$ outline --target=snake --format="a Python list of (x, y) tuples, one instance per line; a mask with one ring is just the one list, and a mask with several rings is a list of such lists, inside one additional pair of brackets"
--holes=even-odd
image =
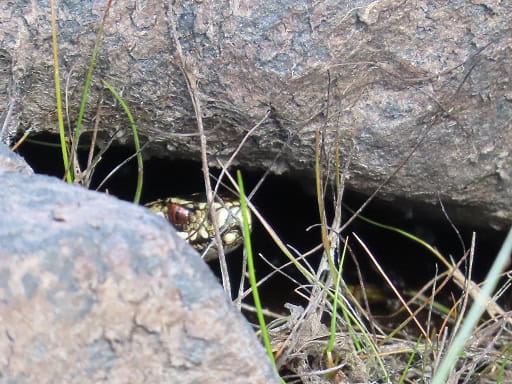
[[(215, 230), (209, 214), (208, 204), (205, 195), (196, 193), (185, 197), (170, 197), (153, 201), (144, 205), (152, 212), (167, 219), (175, 228), (179, 237), (184, 239), (202, 255), (203, 260), (208, 261), (218, 258), (218, 250), (215, 240)], [(225, 254), (235, 251), (243, 243), (242, 216), (239, 199), (224, 197), (217, 197), (212, 206), (220, 232)], [(249, 228), (253, 227), (249, 214)]]

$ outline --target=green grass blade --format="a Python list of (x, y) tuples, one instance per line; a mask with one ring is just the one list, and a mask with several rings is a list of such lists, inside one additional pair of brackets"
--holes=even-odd
[(329, 238), (325, 213), (324, 198), (321, 167), (321, 152), (320, 143), (321, 139), (320, 134), (320, 128), (317, 128), (315, 132), (315, 183), (316, 187), (317, 201), (319, 212), (321, 235), (322, 242), (329, 266), (332, 279), (336, 279), (337, 273), (331, 253), (331, 246)]
[(413, 362), (418, 350), (420, 344), (421, 338), (420, 336), (417, 340), (415, 347), (411, 353), (404, 369), (400, 378), (399, 383), (399, 384), (403, 384), (407, 378), (407, 375), (409, 371), (412, 366)]
[(93, 72), (96, 62), (98, 50), (101, 39), (103, 35), (103, 31), (106, 20), (111, 4), (112, 0), (108, 0), (106, 8), (104, 12), (102, 20), (100, 23), (94, 46), (87, 73), (78, 115), (77, 119), (76, 126), (74, 133), (73, 146), (73, 150), (77, 149), (81, 131), (82, 123), (91, 84), (92, 76)]
[(138, 173), (136, 190), (133, 202), (136, 204), (139, 204), (141, 195), (143, 180), (143, 163), (140, 143), (139, 139), (138, 132), (134, 119), (127, 105), (122, 97), (116, 92), (112, 86), (105, 81), (103, 81), (103, 85), (109, 90), (122, 107), (128, 118), (130, 122), (133, 133), (134, 140), (134, 144), (137, 155)]
[[(270, 360), (276, 369), (277, 371), (277, 367), (273, 353), (263, 313), (255, 271), (249, 224), (249, 212), (247, 204), (241, 172), (238, 169), (237, 174), (237, 178), (240, 194), (240, 204), (243, 221), (243, 228), (244, 245), (247, 256), (247, 264), (249, 276), (249, 279), (253, 295), (254, 303), (259, 324), (264, 345)], [(281, 382), (284, 383), (284, 382), (281, 378)]]
[(342, 267), (344, 263), (344, 260), (348, 243), (348, 241), (346, 238), (345, 242), (338, 272), (336, 280), (334, 295), (333, 304), (332, 314), (330, 328), (330, 336), (328, 344), (326, 350), (329, 355), (333, 352), (336, 335), (336, 326), (337, 310), (340, 284), (342, 272)]
[[(404, 237), (409, 239), (419, 244), (425, 248), (429, 251), (444, 265), (449, 269), (453, 266), (433, 247), (425, 241), (399, 228), (384, 224), (373, 220), (361, 215), (357, 215), (359, 219), (370, 224), (379, 228), (382, 228), (399, 234)], [(353, 214), (355, 211), (345, 205), (345, 208)]]
[[(246, 201), (247, 205), (251, 206), (251, 210), (260, 223), (271, 237), (277, 246), (281, 251), (289, 260), (310, 283), (318, 284), (323, 290), (324, 284), (316, 279), (314, 275), (310, 272), (294, 257), (280, 238), (270, 225), (252, 204), (250, 201)], [(353, 314), (347, 310), (345, 314), (348, 318), (350, 318), (356, 329), (361, 332), (364, 341), (367, 348), (369, 349), (384, 373), (386, 382), (388, 381), (389, 375), (382, 359), (379, 354), (377, 345), (375, 344), (365, 328), (363, 323)], [(327, 293), (331, 299), (334, 299), (334, 294), (327, 289)], [(236, 181), (232, 180), (230, 174), (226, 172), (226, 176), (236, 185)], [(341, 306), (342, 310), (346, 306)]]
[(508, 348), (505, 350), (498, 367), (498, 374), (496, 379), (496, 383), (498, 384), (502, 384), (503, 382), (503, 377), (506, 371), (507, 367), (507, 365), (510, 365), (510, 347), (506, 347)]
[(51, 10), (52, 41), (53, 55), (53, 64), (54, 72), (57, 113), (60, 141), (60, 146), (62, 151), (64, 170), (65, 168), (65, 178), (68, 183), (73, 183), (73, 178), (69, 164), (68, 153), (65, 134), (63, 114), (60, 80), (59, 68), (57, 35), (56, 16), (55, 12), (54, 1), (50, 0)]
[(480, 294), (476, 298), (469, 312), (453, 342), (450, 346), (437, 371), (432, 381), (432, 384), (444, 384), (450, 372), (453, 368), (458, 358), (461, 354), (464, 348), (465, 343), (471, 336), (473, 330), (484, 311), (487, 303), (498, 283), (501, 273), (506, 267), (510, 260), (510, 256), (512, 252), (512, 228), (511, 228), (491, 268), (486, 277), (485, 282)]

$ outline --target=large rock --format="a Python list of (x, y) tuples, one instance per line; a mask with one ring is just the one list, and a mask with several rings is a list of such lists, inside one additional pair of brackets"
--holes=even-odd
[(278, 383), (277, 376), (248, 324), (229, 302), (212, 274), (194, 251), (178, 237), (167, 222), (143, 208), (104, 195), (68, 185), (54, 178), (18, 172), (22, 163), (13, 156), (5, 154), (6, 148), (0, 144), (0, 164), (19, 164), (0, 170), (0, 343), (0, 383), (70, 383), (82, 384), (102, 382), (115, 383), (262, 383)]
[[(380, 193), (385, 199), (405, 199), (431, 204), (441, 198), (454, 218), (471, 224), (501, 227), (512, 222), (512, 92), (510, 70), (512, 66), (510, 17), (512, 1), (458, 0), (452, 2), (371, 0), (350, 1), (326, 0), (312, 2), (267, 0), (226, 2), (182, 1), (170, 2), (155, 0), (139, 3), (122, 0), (114, 2), (105, 27), (86, 121), (91, 130), (100, 81), (104, 77), (122, 92), (138, 122), (140, 133), (153, 143), (145, 149), (148, 155), (198, 158), (198, 136), (178, 134), (196, 132), (194, 115), (174, 40), (174, 29), (183, 49), (186, 70), (196, 75), (210, 153), (224, 160), (229, 157), (245, 133), (270, 110), (270, 115), (245, 144), (234, 163), (262, 169), (269, 166), (277, 153), (283, 152), (273, 171), (313, 175), (315, 129), (320, 128), (325, 132), (327, 154), (332, 158), (334, 143), (339, 140), (343, 161), (352, 160), (347, 181), (352, 188), (367, 193), (374, 191), (415, 148), (415, 153)], [(3, 134), (30, 127), (35, 131), (55, 131), (55, 116), (49, 9), (45, 0), (7, 4), (0, 11), (0, 83), (4, 91), (0, 104), (9, 118)], [(77, 110), (84, 77), (103, 9), (99, 2), (60, 1), (58, 19), (62, 79), (70, 80), (67, 89), (72, 115)], [(118, 106), (102, 109), (102, 129), (108, 134), (127, 123)], [(118, 140), (127, 141), (132, 132), (125, 127)]]

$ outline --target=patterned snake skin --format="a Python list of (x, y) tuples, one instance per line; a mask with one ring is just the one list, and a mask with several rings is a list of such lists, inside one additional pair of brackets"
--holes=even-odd
[[(218, 252), (215, 242), (215, 232), (208, 213), (208, 205), (204, 196), (200, 194), (195, 194), (187, 198), (172, 197), (151, 202), (145, 205), (148, 208), (155, 213), (164, 217), (176, 228), (179, 236), (188, 241), (190, 245), (202, 254), (204, 260), (208, 261), (218, 258)], [(240, 208), (240, 204), (237, 199), (225, 198), (216, 200), (213, 204), (214, 213), (215, 212), (223, 243), (223, 247), (226, 254), (233, 251), (243, 244), (243, 237), (241, 225), (242, 221), (242, 216)], [(251, 220), (249, 224), (251, 228)]]

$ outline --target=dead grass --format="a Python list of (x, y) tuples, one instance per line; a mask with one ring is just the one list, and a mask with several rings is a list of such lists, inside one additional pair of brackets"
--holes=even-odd
[[(485, 296), (478, 285), (471, 279), (471, 268), (462, 272), (460, 265), (450, 262), (428, 243), (399, 229), (370, 221), (374, 225), (398, 233), (430, 250), (434, 260), (440, 260), (446, 269), (435, 276), (422, 289), (412, 292), (397, 287), (374, 256), (373, 251), (358, 234), (349, 232), (351, 223), (356, 220), (379, 191), (408, 161), (428, 134), (427, 126), (411, 151), (406, 154), (381, 185), (349, 218), (342, 220), (341, 213), (345, 177), (351, 162), (340, 164), (339, 147), (325, 148), (325, 132), (319, 128), (316, 133), (315, 154), (316, 188), (321, 236), (318, 240), (318, 246), (306, 254), (300, 254), (278, 236), (279, 228), (274, 228), (249, 200), (249, 208), (288, 261), (285, 266), (292, 265), (307, 284), (296, 282), (296, 294), (305, 299), (307, 305), (284, 304), (285, 315), (263, 311), (270, 321), (268, 328), (275, 360), (281, 376), (286, 383), (431, 383), (442, 366), (474, 302), (485, 298), (486, 317), (479, 316), (478, 325), (464, 341), (464, 348), (450, 363), (453, 367), (446, 378), (447, 383), (512, 383), (512, 354), (511, 312), (500, 307), (497, 303), (498, 296), (510, 286), (512, 275), (508, 275), (493, 297)], [(270, 111), (250, 129), (227, 163), (208, 158), (208, 145), (202, 122), (202, 111), (196, 76), (196, 70), (182, 51), (174, 22), (172, 31), (182, 72), (185, 78), (194, 109), (200, 143), (202, 165), (206, 194), (210, 207), (221, 184), (230, 185), (235, 192), (239, 190), (230, 172), (231, 164), (248, 137), (269, 117)], [(367, 286), (361, 277), (357, 288), (358, 294), (343, 281), (338, 285), (336, 279), (344, 274), (341, 256), (345, 254), (344, 248), (352, 255), (358, 248), (379, 272), (383, 282), (394, 295), (385, 301), (399, 307), (395, 312), (407, 315), (398, 323), (372, 314), (371, 307), (382, 298), (372, 292), (373, 287)], [(216, 232), (224, 290), (230, 295), (231, 289), (227, 264), (215, 215), (210, 216)], [(89, 186), (91, 175), (102, 153), (94, 160), (91, 150), (85, 171), (72, 170), (80, 183)], [(449, 282), (454, 282), (460, 289), (447, 308), (439, 298), (440, 292)], [(250, 293), (242, 278), (234, 303), (240, 308), (252, 308), (245, 300)], [(284, 265), (274, 265), (272, 273), (261, 278), (258, 284), (262, 284), (276, 274), (292, 279), (283, 272)], [(216, 185), (212, 187), (210, 167), (217, 167), (222, 169)], [(470, 266), (474, 256), (474, 237), (472, 247), (461, 256), (461, 260), (467, 258)], [(310, 265), (307, 258), (314, 254), (322, 260), (316, 269)], [(334, 217), (328, 217), (325, 206), (330, 201), (334, 208)], [(264, 181), (264, 177), (249, 196), (253, 196)], [(100, 122), (101, 110), (99, 105), (95, 124)], [(332, 196), (327, 194), (328, 185), (334, 185)], [(93, 147), (98, 125), (93, 128)], [(247, 273), (244, 261), (242, 276)], [(329, 100), (330, 84), (327, 90)]]
[[(284, 304), (289, 315), (276, 318), (269, 324), (274, 353), (283, 378), (288, 383), (366, 383), (370, 382), (409, 383), (431, 383), (446, 352), (451, 345), (462, 321), (466, 319), (467, 311), (473, 300), (468, 289), (460, 291), (451, 308), (445, 308), (438, 300), (439, 291), (456, 275), (452, 270), (435, 276), (428, 285), (414, 294), (392, 287), (397, 298), (387, 300), (400, 304), (400, 311), (409, 314), (403, 322), (390, 329), (388, 319), (374, 316), (364, 308), (347, 287), (342, 285), (338, 293), (345, 306), (337, 314), (333, 359), (328, 358), (326, 351), (329, 339), (332, 335), (327, 325), (333, 315), (332, 308), (333, 282), (308, 275), (312, 284), (297, 286), (296, 292), (309, 302), (305, 307), (291, 304)], [(512, 382), (511, 358), (512, 338), (510, 331), (510, 312), (502, 310), (491, 318), (482, 318), (478, 326), (466, 341), (463, 353), (454, 361), (454, 367), (446, 381), (450, 383), (503, 383)], [(369, 287), (361, 286), (371, 307), (375, 296)], [(354, 247), (358, 242), (375, 262), (370, 250), (359, 240), (348, 240)], [(387, 284), (394, 285), (377, 262)], [(506, 289), (510, 282), (510, 277), (501, 288)], [(468, 280), (464, 286), (478, 286)], [(297, 262), (302, 262), (303, 257), (297, 257)], [(495, 302), (498, 297), (493, 297), (489, 302)]]
[[(351, 222), (356, 219), (378, 191), (344, 223), (338, 214), (329, 221), (323, 204), (327, 200), (334, 202), (335, 212), (340, 212), (344, 175), (341, 165), (334, 160), (335, 175), (327, 175), (319, 165), (326, 162), (318, 159), (328, 152), (322, 145), (321, 132), (317, 132), (317, 191), (322, 236), (317, 247), (308, 254), (298, 254), (278, 236), (279, 228), (273, 228), (253, 204), (249, 203), (251, 211), (283, 254), (308, 283), (296, 285), (296, 293), (304, 298), (308, 304), (304, 306), (285, 304), (283, 310), (287, 315), (264, 312), (270, 321), (268, 329), (272, 342), (272, 350), (282, 379), (287, 383), (432, 383), (449, 350), (473, 302), (482, 295), (480, 288), (471, 278), (471, 271), (461, 271), (460, 266), (448, 261), (434, 248), (424, 241), (396, 228), (381, 225), (384, 229), (393, 230), (431, 250), (435, 260), (441, 260), (446, 269), (433, 278), (424, 288), (412, 293), (396, 287), (373, 255), (372, 251), (356, 233), (345, 236)], [(480, 319), (478, 326), (465, 341), (464, 350), (452, 360), (453, 368), (445, 379), (447, 383), (512, 383), (512, 336), (510, 332), (511, 312), (501, 308), (494, 296), (486, 301), (487, 317)], [(390, 326), (389, 320), (373, 316), (370, 309), (374, 295), (361, 279), (358, 299), (343, 282), (338, 290), (334, 290), (337, 273), (340, 267), (340, 256), (345, 245), (349, 248), (362, 250), (380, 272), (383, 280), (395, 296), (387, 299), (400, 306), (398, 312), (407, 314), (405, 319)], [(237, 186), (230, 173), (230, 164), (236, 151), (228, 164), (214, 163), (206, 159), (206, 144), (202, 146), (206, 185), (212, 200), (214, 196), (209, 180), (209, 166), (222, 167), (222, 173), (216, 184), (229, 183), (237, 192)], [(451, 281), (461, 288), (448, 309), (438, 297), (441, 290)], [(194, 78), (190, 76), (194, 69), (183, 69), (196, 110), (196, 118), (202, 114)], [(238, 296), (232, 299), (239, 307), (250, 308), (245, 300), (251, 289), (245, 291), (242, 278)], [(421, 136), (416, 146), (404, 158), (386, 180), (387, 183), (408, 160), (425, 136)], [(318, 268), (312, 268), (306, 258), (311, 254), (319, 255), (322, 260)], [(334, 178), (336, 187), (334, 196), (326, 196), (326, 187)], [(276, 273), (283, 274), (283, 266), (274, 266), (274, 273), (259, 280), (260, 285)], [(472, 260), (474, 253), (474, 244), (462, 257)], [(333, 312), (333, 302), (336, 297), (340, 304)], [(224, 277), (225, 292), (232, 292)], [(334, 316), (334, 331), (327, 326)], [(501, 288), (505, 289), (510, 283), (509, 277)], [(328, 353), (329, 340), (332, 340), (332, 350)], [(258, 123), (248, 132), (252, 132), (262, 124)], [(199, 127), (200, 137), (204, 137), (204, 133)], [(228, 262), (223, 258), (221, 265)]]
[[(471, 269), (463, 271), (426, 242), (402, 230), (368, 220), (371, 224), (396, 232), (430, 250), (434, 260), (441, 261), (447, 270), (438, 272), (424, 288), (414, 292), (397, 288), (373, 255), (372, 251), (356, 233), (345, 236), (351, 222), (360, 217), (362, 211), (377, 194), (380, 188), (349, 218), (342, 222), (340, 213), (343, 193), (343, 182), (348, 165), (341, 167), (337, 155), (327, 168), (319, 165), (328, 163), (326, 156), (333, 153), (323, 147), (322, 132), (317, 131), (317, 191), (319, 211), (319, 223), (322, 233), (318, 246), (307, 254), (300, 254), (280, 239), (278, 232), (249, 201), (251, 211), (283, 254), (308, 283), (296, 285), (296, 293), (304, 298), (308, 304), (300, 307), (289, 303), (283, 305), (287, 315), (264, 312), (271, 321), (268, 325), (275, 360), (282, 378), (287, 383), (427, 383), (433, 382), (474, 300), (482, 296), (480, 288), (471, 278)], [(494, 297), (486, 299), (487, 318), (481, 318), (479, 325), (465, 341), (464, 351), (453, 360), (453, 367), (445, 381), (451, 383), (463, 383), (512, 382), (510, 318), (511, 313), (501, 308)], [(335, 290), (336, 277), (341, 267), (340, 256), (345, 245), (351, 253), (356, 248), (363, 250), (374, 267), (380, 271), (383, 280), (395, 297), (387, 299), (399, 306), (398, 312), (407, 314), (405, 319), (390, 326), (389, 320), (372, 315), (370, 308), (373, 304), (374, 295), (361, 279), (358, 298), (344, 282)], [(213, 164), (206, 156), (206, 139), (200, 125), (201, 108), (192, 68), (183, 68), (195, 109), (200, 135), (204, 141), (202, 158), (205, 171), (205, 184), (210, 191), (211, 199), (216, 198), (211, 187), (209, 170), (212, 165), (223, 169), (214, 192), (221, 183), (230, 184), (233, 190), (239, 191), (230, 171), (230, 166), (240, 147), (234, 153), (229, 162)], [(451, 307), (446, 307), (439, 298), (440, 292), (452, 281), (460, 288), (459, 297), (454, 296)], [(427, 134), (421, 135), (416, 146), (399, 163), (382, 185), (386, 183), (403, 167)], [(251, 291), (244, 289), (243, 278), (238, 296), (232, 299), (239, 307), (250, 308), (244, 301)], [(315, 253), (322, 259), (318, 268), (310, 266), (306, 258)], [(325, 201), (333, 202), (336, 214), (330, 221), (325, 209)], [(471, 262), (474, 256), (474, 237), (472, 245), (461, 257)], [(260, 279), (260, 285), (276, 273), (283, 274), (283, 266), (274, 266), (274, 272)], [(335, 179), (335, 194), (327, 197), (326, 186)], [(254, 132), (268, 116), (268, 114), (248, 132)], [(333, 312), (333, 304), (336, 299), (340, 305)], [(335, 326), (332, 330), (327, 326), (332, 319)], [(507, 278), (503, 290), (511, 283)], [(327, 351), (331, 339), (332, 349)], [(181, 57), (182, 64), (187, 61)]]

